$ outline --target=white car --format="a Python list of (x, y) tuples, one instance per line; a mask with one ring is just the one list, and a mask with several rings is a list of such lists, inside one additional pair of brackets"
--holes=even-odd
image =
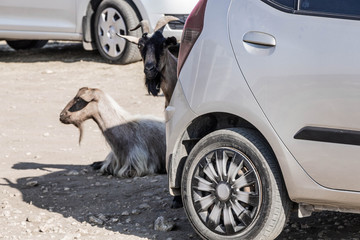
[(360, 0), (200, 0), (188, 18), (183, 31), (178, 62), (178, 81), (166, 112), (167, 128), (167, 161), (170, 191), (174, 195), (181, 195), (189, 221), (200, 236), (206, 239), (274, 239), (280, 234), (293, 207), (298, 210), (299, 216), (309, 216), (311, 212), (324, 210), (360, 213), (360, 69), (358, 60), (360, 55)]
[[(147, 19), (154, 30), (157, 20), (164, 15), (173, 15), (184, 21), (195, 5), (198, 0), (177, 0), (175, 1), (161, 0), (63, 0), (59, 1), (51, 0), (0, 0), (0, 39), (7, 41), (8, 45), (15, 49), (24, 49), (44, 46), (48, 40), (67, 40), (82, 41), (83, 45), (86, 50), (92, 50), (97, 48), (101, 55), (110, 62), (124, 63), (128, 63), (141, 59), (136, 46), (127, 42), (116, 35), (118, 33), (125, 35), (141, 36), (141, 30), (128, 31), (134, 27), (142, 20)], [(174, 36), (180, 39), (183, 23), (179, 22), (174, 22), (167, 25), (163, 32), (165, 36)]]

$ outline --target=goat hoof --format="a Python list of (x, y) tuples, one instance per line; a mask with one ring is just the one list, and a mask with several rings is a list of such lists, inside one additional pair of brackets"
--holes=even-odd
[(102, 167), (103, 163), (102, 161), (97, 161), (99, 162), (95, 162), (90, 165), (94, 170), (98, 170)]
[(182, 200), (181, 196), (174, 196), (171, 206), (171, 208), (175, 209), (180, 208), (184, 207), (183, 206)]

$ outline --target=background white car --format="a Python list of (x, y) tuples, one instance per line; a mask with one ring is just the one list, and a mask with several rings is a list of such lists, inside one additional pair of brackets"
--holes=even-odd
[[(52, 0), (0, 0), (0, 39), (5, 40), (13, 49), (24, 49), (44, 46), (48, 40), (71, 40), (82, 41), (85, 49), (90, 50), (97, 48), (101, 55), (110, 62), (129, 63), (140, 59), (137, 47), (116, 36), (116, 33), (118, 33), (140, 37), (142, 33), (140, 29), (133, 31), (128, 31), (144, 19), (148, 20), (153, 30), (158, 19), (165, 15), (173, 15), (184, 21), (198, 0), (183, 0), (179, 1), (157, 0), (65, 0), (58, 1)], [(183, 23), (179, 22), (174, 22), (167, 25), (163, 32), (164, 36), (174, 36), (180, 39)]]

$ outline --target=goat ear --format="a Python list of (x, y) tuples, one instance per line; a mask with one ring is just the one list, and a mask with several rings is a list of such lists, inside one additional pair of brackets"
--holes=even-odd
[(177, 45), (177, 39), (174, 37), (168, 37), (165, 41), (164, 46), (165, 44), (165, 48), (166, 47), (173, 45)]
[(89, 103), (90, 102), (94, 100), (96, 100), (96, 98), (95, 89), (91, 89), (90, 88), (86, 89), (82, 94), (80, 94), (79, 98), (80, 96), (82, 100), (83, 99), (84, 101)]
[(116, 35), (126, 40), (127, 41), (128, 41), (134, 44), (138, 44), (139, 40), (139, 38), (132, 36), (120, 35), (122, 34), (116, 33)]

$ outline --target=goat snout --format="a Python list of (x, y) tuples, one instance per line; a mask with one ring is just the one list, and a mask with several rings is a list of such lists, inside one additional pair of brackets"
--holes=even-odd
[(145, 71), (154, 71), (155, 69), (155, 65), (153, 64), (146, 64), (145, 67)]
[(144, 72), (146, 76), (146, 78), (150, 79), (154, 79), (158, 74), (158, 72), (156, 66), (153, 64), (146, 64), (144, 68)]
[(69, 124), (70, 123), (69, 120), (69, 115), (64, 111), (65, 112), (61, 112), (60, 115), (60, 121), (65, 124)]

